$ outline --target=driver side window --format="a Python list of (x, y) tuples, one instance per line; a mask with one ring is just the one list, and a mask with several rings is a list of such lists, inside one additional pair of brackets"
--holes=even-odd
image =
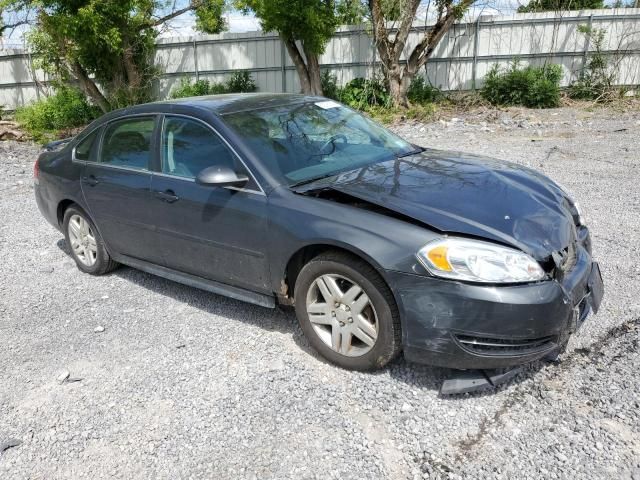
[(162, 139), (162, 172), (168, 174), (188, 178), (194, 178), (205, 168), (218, 165), (228, 167), (239, 173), (243, 172), (233, 154), (222, 141), (218, 135), (205, 125), (197, 121), (185, 118), (169, 116), (165, 118)]

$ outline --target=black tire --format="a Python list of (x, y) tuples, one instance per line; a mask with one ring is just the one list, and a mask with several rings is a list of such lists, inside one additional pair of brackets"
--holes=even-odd
[[(340, 252), (328, 252), (314, 258), (301, 269), (296, 280), (294, 293), (296, 315), (306, 337), (314, 349), (331, 362), (345, 369), (363, 371), (379, 369), (383, 367), (401, 352), (401, 327), (398, 309), (391, 291), (383, 279), (373, 267), (359, 258)], [(346, 356), (334, 350), (322, 340), (312, 325), (307, 312), (307, 294), (317, 278), (327, 274), (339, 275), (355, 281), (369, 298), (377, 317), (377, 337), (374, 344), (368, 352), (359, 356)]]
[[(62, 227), (66, 242), (71, 252), (71, 256), (75, 261), (78, 269), (85, 273), (98, 276), (103, 275), (112, 271), (118, 266), (118, 263), (112, 260), (98, 231), (94, 223), (86, 212), (76, 205), (71, 205), (65, 210)], [(72, 246), (69, 230), (69, 225), (70, 219), (75, 215), (82, 217), (89, 225), (96, 243), (96, 256), (95, 263), (90, 266), (86, 265), (76, 254)]]

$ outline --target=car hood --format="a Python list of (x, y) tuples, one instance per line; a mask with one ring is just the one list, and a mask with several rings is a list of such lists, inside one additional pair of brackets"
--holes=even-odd
[(514, 246), (540, 260), (544, 260), (567, 247), (575, 237), (574, 205), (557, 185), (538, 172), (509, 162), (466, 154), (433, 150), (425, 150), (418, 154), (392, 160), (341, 173), (294, 189), (299, 193), (329, 189), (398, 213), (443, 232), (486, 238)]

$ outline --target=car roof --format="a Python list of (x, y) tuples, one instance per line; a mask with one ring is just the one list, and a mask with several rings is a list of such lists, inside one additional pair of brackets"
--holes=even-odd
[(168, 106), (172, 105), (181, 106), (188, 106), (202, 108), (209, 110), (219, 115), (223, 115), (235, 112), (253, 110), (276, 106), (283, 106), (315, 101), (321, 100), (324, 97), (310, 96), (299, 94), (275, 93), (237, 93), (233, 94), (226, 94), (192, 97), (167, 100), (134, 106), (126, 109), (127, 114), (143, 113), (149, 111), (149, 107), (153, 105), (160, 106)]

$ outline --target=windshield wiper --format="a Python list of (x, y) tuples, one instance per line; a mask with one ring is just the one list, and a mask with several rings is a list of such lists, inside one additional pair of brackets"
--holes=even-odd
[(336, 175), (338, 173), (332, 172), (334, 173), (325, 174), (314, 177), (297, 182), (289, 185), (289, 188), (293, 188), (309, 184), (322, 179), (331, 177)]
[(417, 147), (416, 149), (406, 153), (399, 155), (395, 156), (398, 158), (401, 158), (413, 155), (420, 153), (424, 151), (424, 148), (422, 147)]

